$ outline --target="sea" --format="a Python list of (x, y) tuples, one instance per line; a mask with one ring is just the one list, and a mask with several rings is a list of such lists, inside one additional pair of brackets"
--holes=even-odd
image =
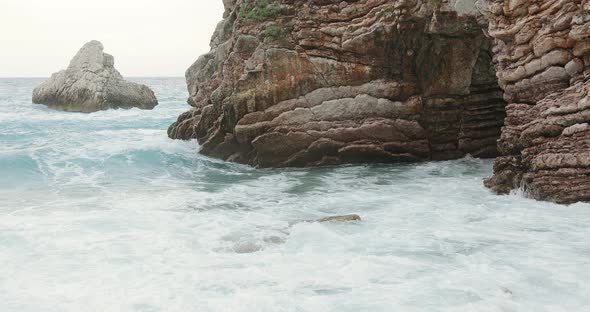
[[(109, 110), (90, 114), (59, 112), (31, 103), (32, 89), (44, 80), (36, 78), (0, 78), (0, 312), (115, 311), (249, 311), (339, 311), (590, 311), (590, 204), (559, 205), (531, 200), (519, 192), (498, 197), (483, 186), (483, 180), (492, 173), (492, 161), (468, 157), (460, 160), (391, 165), (363, 165), (302, 169), (259, 169), (200, 156), (196, 142), (169, 140), (165, 130), (181, 113), (189, 109), (184, 78), (134, 78), (154, 89), (160, 103), (154, 110)], [(300, 222), (357, 213), (363, 221), (343, 223)]]

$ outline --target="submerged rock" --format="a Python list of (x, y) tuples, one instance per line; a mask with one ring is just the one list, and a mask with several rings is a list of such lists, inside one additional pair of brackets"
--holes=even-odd
[(263, 247), (255, 243), (246, 241), (247, 242), (242, 242), (238, 243), (233, 246), (233, 250), (235, 253), (242, 254), (252, 253), (260, 251), (264, 248)]
[(350, 214), (352, 215), (333, 216), (325, 217), (320, 219), (314, 220), (303, 220), (290, 222), (289, 226), (291, 226), (302, 223), (340, 223), (353, 222), (362, 221), (361, 217), (360, 216), (355, 214)]
[(342, 216), (336, 216), (326, 217), (318, 220), (315, 222), (323, 223), (334, 222), (338, 223), (347, 222), (352, 222), (361, 221), (361, 217), (357, 215), (344, 215)]
[(153, 91), (146, 86), (125, 81), (120, 73), (114, 68), (114, 57), (103, 52), (103, 45), (98, 41), (90, 41), (83, 46), (71, 61), (67, 69), (54, 74), (50, 78), (33, 90), (33, 103), (44, 104), (53, 109), (75, 112), (92, 112), (114, 108), (130, 108), (153, 109), (158, 103)]

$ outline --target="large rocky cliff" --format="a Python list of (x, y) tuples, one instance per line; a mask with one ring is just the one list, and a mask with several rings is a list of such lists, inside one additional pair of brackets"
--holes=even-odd
[(486, 38), (476, 17), (468, 12), (471, 8), (466, 5), (465, 12), (457, 12), (453, 6), (431, 1), (362, 0), (358, 1), (225, 1), (226, 8), (225, 19), (219, 25), (212, 41), (212, 51), (200, 58), (187, 72), (192, 110), (182, 116), (170, 129), (170, 137), (183, 139), (197, 138), (202, 145), (202, 154), (259, 166), (300, 166), (363, 162), (391, 162), (457, 158), (468, 154), (491, 157), (497, 155), (496, 144), (504, 117), (504, 102), (493, 71), (490, 39)]
[(590, 74), (590, 0), (557, 0), (535, 1), (522, 0), (500, 1), (496, 0), (487, 6), (490, 33), (495, 39), (494, 54), (498, 77), (508, 103), (506, 125), (503, 129), (499, 146), (502, 156), (496, 160), (493, 177), (485, 184), (501, 194), (520, 187), (525, 190), (531, 197), (564, 203), (590, 200), (590, 102), (588, 78)]
[(226, 12), (212, 39), (211, 52), (199, 58), (186, 73), (192, 108), (170, 127), (168, 136), (178, 139), (198, 139), (205, 155), (258, 166), (304, 166), (364, 162), (389, 162), (451, 159), (470, 154), (479, 157), (498, 157), (494, 175), (486, 184), (500, 194), (522, 186), (532, 197), (562, 202), (590, 199), (590, 160), (588, 152), (589, 118), (586, 78), (588, 71), (588, 1), (464, 0), (274, 0), (224, 0)]

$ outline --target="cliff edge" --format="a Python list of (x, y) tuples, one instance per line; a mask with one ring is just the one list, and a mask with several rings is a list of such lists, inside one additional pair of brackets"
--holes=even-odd
[(389, 162), (452, 159), (470, 154), (480, 157), (497, 156), (496, 144), (504, 118), (504, 103), (492, 63), (491, 40), (484, 35), (473, 3), (466, 1), (453, 2), (369, 0), (347, 1), (239, 1), (225, 1), (225, 19), (219, 24), (211, 42), (211, 52), (199, 58), (186, 74), (190, 95), (189, 103), (194, 107), (169, 128), (170, 137), (180, 139), (197, 138), (202, 145), (201, 153), (215, 157), (261, 167), (311, 166), (350, 163)]
[(500, 84), (505, 92), (507, 117), (499, 143), (499, 149), (502, 155), (495, 162), (493, 177), (485, 183), (497, 193), (507, 193), (516, 188), (522, 188), (530, 197), (562, 203), (570, 203), (578, 201), (590, 201), (590, 93), (588, 79), (590, 75), (590, 2), (586, 0), (578, 1), (553, 0), (549, 1), (496, 1), (487, 1), (486, 11), (489, 22), (489, 33), (495, 38), (494, 57)]
[(309, 166), (350, 163), (391, 162), (454, 159), (469, 154), (479, 157), (497, 157), (493, 176), (484, 183), (499, 194), (520, 188), (533, 198), (565, 203), (590, 200), (590, 85), (590, 2), (586, 0), (355, 0), (348, 1), (323, 0), (225, 0), (225, 14), (211, 41), (211, 52), (201, 57), (186, 72), (192, 109), (182, 115), (169, 129), (169, 137), (177, 139), (198, 139), (203, 154), (231, 161), (264, 167)]

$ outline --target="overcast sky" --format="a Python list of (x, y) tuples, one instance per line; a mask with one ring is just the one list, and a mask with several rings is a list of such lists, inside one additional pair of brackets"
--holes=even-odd
[(209, 41), (217, 23), (221, 20), (223, 11), (222, 0), (0, 0), (0, 77), (47, 77), (52, 73), (67, 67), (69, 61), (83, 44), (91, 40), (100, 40), (105, 47), (105, 52), (114, 55), (116, 68), (125, 76), (183, 76), (185, 71), (199, 56), (209, 50)]

